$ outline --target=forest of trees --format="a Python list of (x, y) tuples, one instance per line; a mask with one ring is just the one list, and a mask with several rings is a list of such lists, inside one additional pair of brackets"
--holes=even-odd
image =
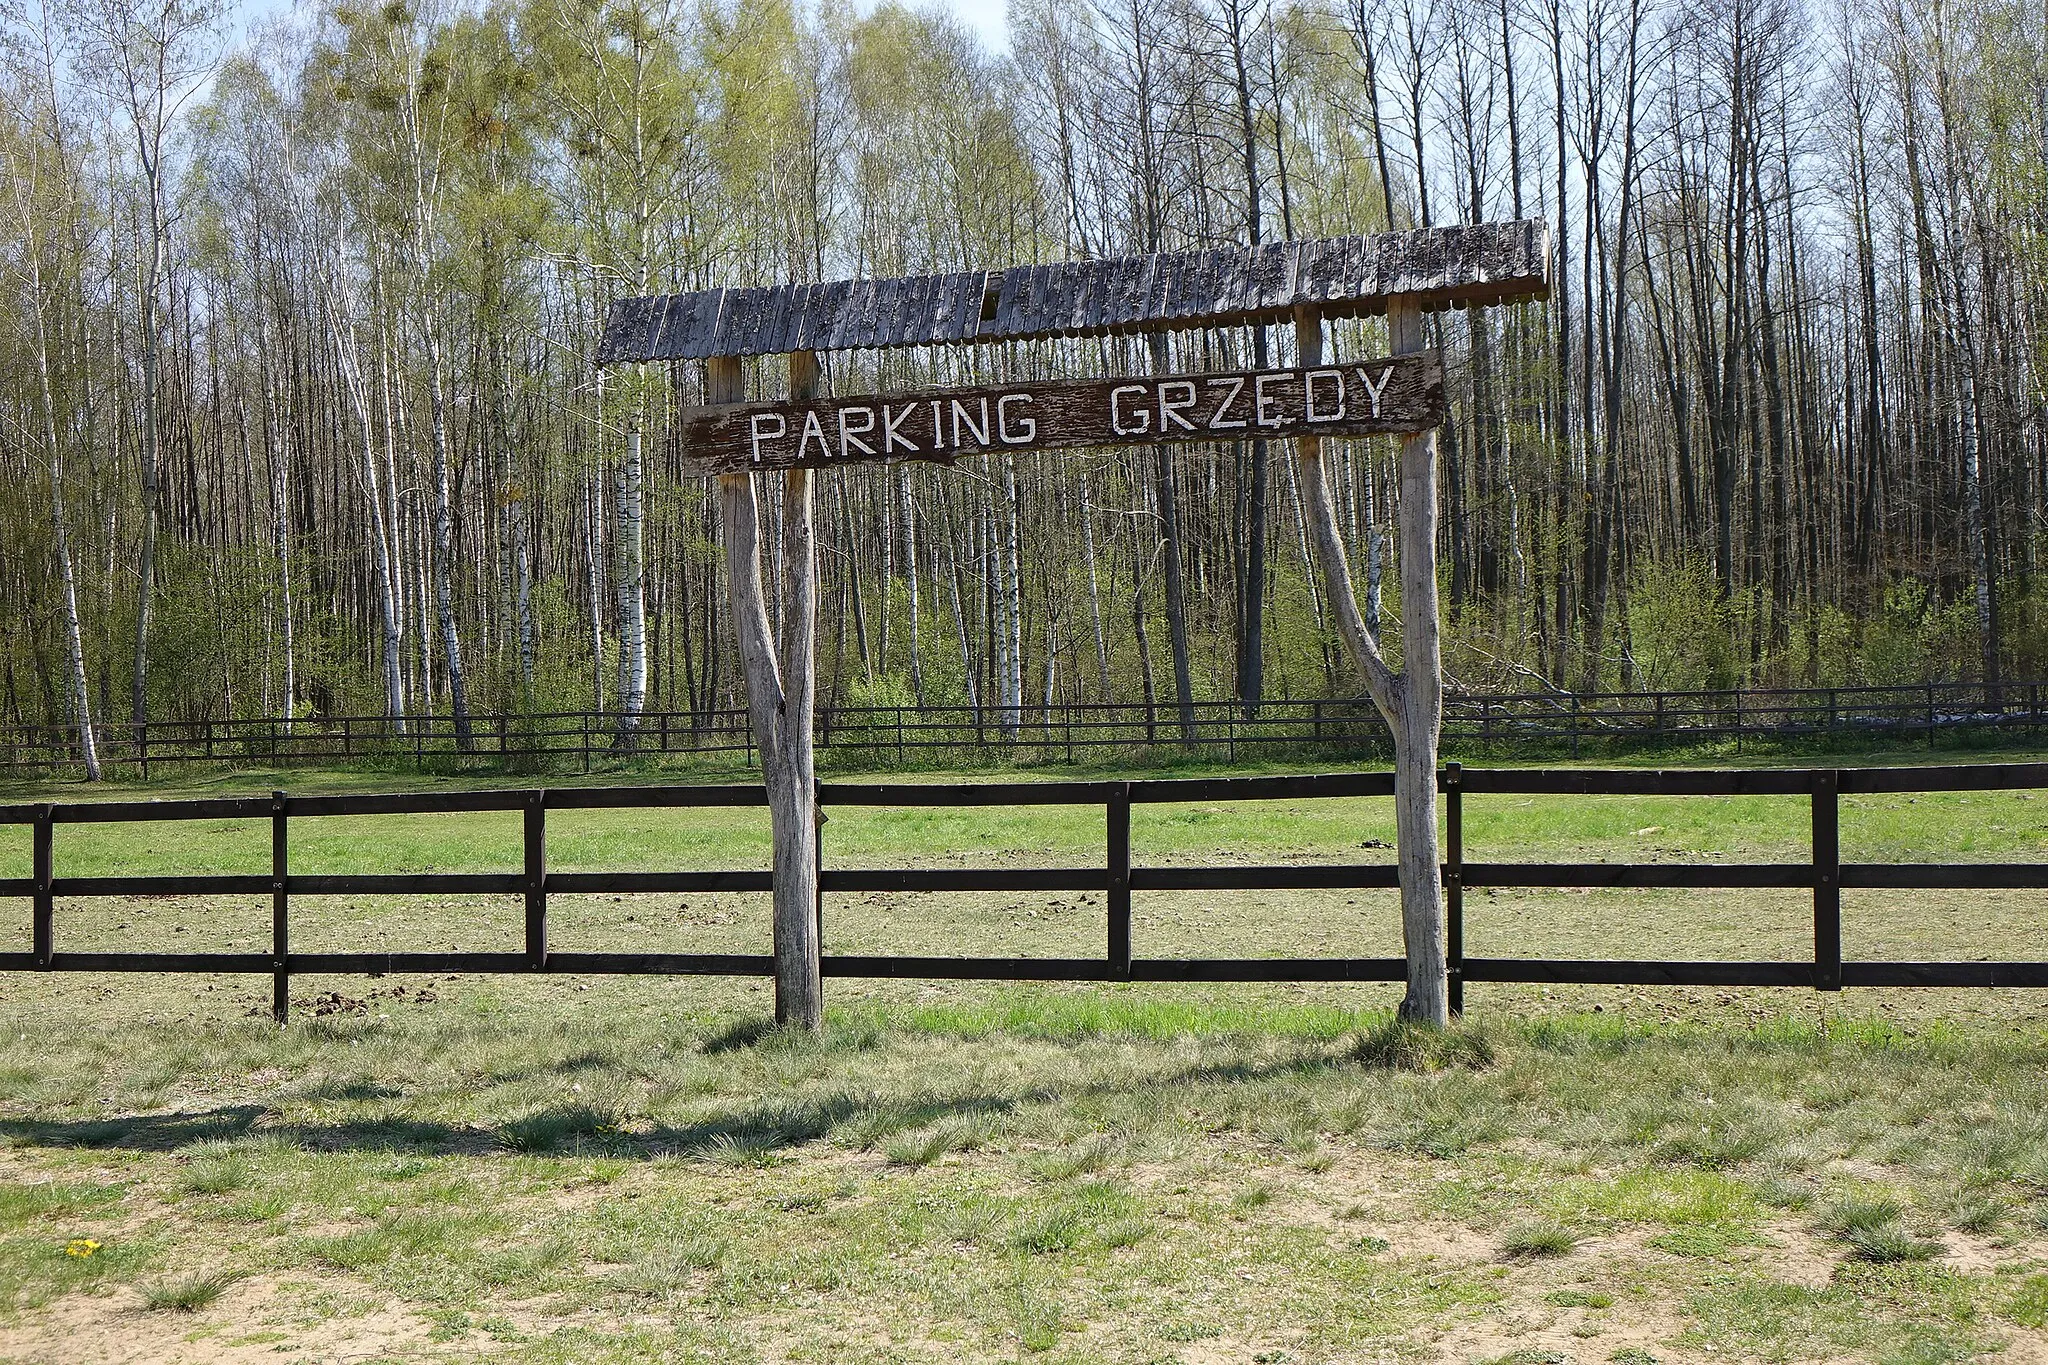
[[(1555, 287), (1548, 304), (1435, 317), (1453, 409), (1441, 438), (1446, 669), (1453, 687), (1613, 689), (2040, 677), (2048, 668), (2042, 351), (2048, 295), (2048, 15), (2011, 0), (1014, 0), (1004, 54), (941, 12), (755, 0), (311, 0), (242, 37), (220, 0), (0, 0), (0, 723), (117, 727), (148, 718), (602, 709), (621, 716), (738, 704), (712, 488), (685, 470), (673, 436), (677, 403), (702, 401), (698, 367), (593, 367), (610, 299), (719, 285), (938, 271), (1537, 215), (1556, 231)], [(821, 700), (1016, 703), (1355, 694), (1320, 598), (1289, 453), (1244, 442), (835, 471), (819, 480)], [(826, 357), (825, 382), (840, 391), (1069, 367), (1234, 366), (1292, 354), (1284, 329)], [(1358, 440), (1331, 451), (1335, 499), (1370, 613), (1398, 654), (1390, 444)], [(1340, 327), (1338, 354), (1384, 351), (1381, 322)]]

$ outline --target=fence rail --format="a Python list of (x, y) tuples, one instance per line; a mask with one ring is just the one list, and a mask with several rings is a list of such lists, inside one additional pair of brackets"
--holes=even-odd
[[(1696, 740), (1881, 735), (1926, 737), (1969, 728), (2036, 733), (2048, 728), (2048, 683), (2024, 682), (1992, 687), (1969, 683), (1775, 690), (1453, 695), (1446, 699), (1445, 739), (1485, 747), (1551, 751)], [(120, 764), (235, 761), (287, 765), (383, 758), (417, 763), (474, 755), (504, 760), (570, 760), (584, 765), (633, 751), (655, 754), (740, 754), (752, 761), (754, 745), (744, 709), (644, 712), (628, 732), (616, 713), (473, 714), (466, 742), (449, 715), (218, 719), (103, 724), (95, 728), (103, 761)], [(1381, 755), (1389, 744), (1381, 721), (1362, 697), (1269, 700), (1249, 713), (1242, 703), (1083, 703), (1028, 706), (822, 707), (817, 716), (820, 747), (898, 760), (1003, 750), (1024, 758), (1070, 758), (1091, 749), (1173, 745), (1252, 753), (1304, 748), (1341, 755)], [(67, 727), (0, 727), (0, 769), (55, 771), (80, 764), (76, 733)]]
[[(87, 802), (0, 806), (0, 823), (32, 827), (32, 876), (0, 880), (0, 897), (29, 898), (32, 909), (29, 951), (0, 952), (0, 971), (270, 973), (275, 1018), (285, 1021), (294, 974), (420, 972), (770, 975), (768, 955), (551, 951), (547, 934), (550, 896), (577, 893), (766, 892), (772, 875), (758, 870), (560, 872), (547, 867), (548, 811), (764, 806), (756, 786), (625, 787)], [(1844, 794), (2048, 788), (2048, 763), (1891, 768), (1731, 770), (1568, 770), (1443, 768), (1438, 779), (1445, 801), (1445, 885), (1453, 1004), (1462, 1011), (1465, 982), (1809, 987), (1823, 992), (1863, 986), (2048, 987), (2048, 961), (1944, 962), (1844, 960), (1841, 913), (1843, 889), (2048, 889), (2048, 863), (1845, 863), (1840, 859), (1839, 798)], [(949, 784), (820, 783), (823, 805), (917, 807), (1080, 805), (1105, 809), (1104, 861), (1063, 868), (822, 869), (820, 917), (824, 892), (1106, 892), (1103, 954), (1091, 958), (825, 955), (824, 974), (857, 977), (1167, 982), (1400, 981), (1403, 959), (1358, 957), (1150, 958), (1137, 955), (1131, 934), (1132, 893), (1148, 891), (1391, 888), (1398, 884), (1394, 865), (1142, 866), (1131, 861), (1130, 814), (1133, 804), (1392, 796), (1389, 772), (1313, 776)], [(1798, 961), (1594, 960), (1466, 956), (1463, 894), (1468, 887), (1785, 888), (1812, 892), (1813, 955)], [(1463, 798), (1487, 795), (1802, 795), (1810, 800), (1810, 858), (1795, 862), (1730, 864), (1467, 862)], [(289, 822), (344, 815), (521, 812), (523, 860), (519, 872), (310, 875), (289, 868)], [(293, 952), (289, 915), (294, 895), (498, 895), (523, 898), (524, 938), (517, 951)], [(273, 937), (269, 952), (60, 952), (56, 931), (59, 899), (167, 895), (269, 895)], [(264, 875), (68, 877), (56, 875), (56, 825), (228, 819), (269, 821), (272, 868)]]

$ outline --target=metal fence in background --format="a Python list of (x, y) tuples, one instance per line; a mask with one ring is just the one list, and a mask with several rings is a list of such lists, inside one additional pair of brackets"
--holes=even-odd
[[(1451, 695), (1446, 700), (1445, 741), (1490, 752), (1570, 755), (1710, 740), (1913, 737), (1934, 745), (1942, 734), (1970, 731), (2036, 735), (2048, 729), (2048, 684), (2023, 681), (1990, 688), (1978, 683), (1936, 683), (1905, 686), (1575, 694), (1553, 692)], [(1301, 750), (1351, 758), (1387, 753), (1388, 735), (1369, 702), (1361, 698), (1275, 699), (1250, 709), (1240, 702), (1082, 703), (1020, 706), (828, 706), (818, 709), (817, 742), (826, 749), (905, 765), (984, 756), (993, 750), (1024, 761), (1072, 760), (1093, 750), (1180, 747), (1238, 757)], [(473, 714), (466, 742), (449, 715), (204, 719), (96, 726), (102, 761), (120, 768), (195, 761), (283, 765), (383, 760), (421, 764), (469, 756), (584, 767), (632, 753), (754, 755), (745, 710), (647, 711), (628, 732), (616, 713)], [(67, 727), (0, 727), (0, 768), (40, 771), (76, 769), (81, 762), (75, 733)]]

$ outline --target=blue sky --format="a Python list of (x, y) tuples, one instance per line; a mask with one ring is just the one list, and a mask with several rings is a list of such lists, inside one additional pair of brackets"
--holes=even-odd
[[(911, 8), (923, 8), (929, 6), (952, 11), (980, 33), (985, 43), (995, 50), (1007, 50), (1005, 19), (1007, 0), (905, 0)], [(872, 7), (872, 0), (864, 0), (865, 7)]]

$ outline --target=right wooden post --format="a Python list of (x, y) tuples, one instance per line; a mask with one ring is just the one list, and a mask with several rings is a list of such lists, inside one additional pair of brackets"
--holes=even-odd
[[(1394, 743), (1397, 849), (1407, 980), (1400, 1017), (1439, 1028), (1449, 1023), (1452, 1003), (1438, 823), (1438, 763), (1443, 691), (1435, 552), (1437, 505), (1435, 432), (1427, 431), (1402, 437), (1398, 465), (1399, 507), (1398, 550), (1402, 589), (1402, 671), (1394, 674), (1366, 629), (1359, 611), (1324, 466), (1321, 437), (1300, 437), (1296, 448), (1302, 494), (1313, 526), (1326, 597), (1352, 660), (1390, 730)], [(1398, 296), (1389, 300), (1388, 323), (1393, 354), (1411, 354), (1426, 349), (1421, 310), (1415, 300)], [(1299, 364), (1309, 368), (1323, 363), (1322, 318), (1312, 305), (1297, 305), (1294, 312)]]

